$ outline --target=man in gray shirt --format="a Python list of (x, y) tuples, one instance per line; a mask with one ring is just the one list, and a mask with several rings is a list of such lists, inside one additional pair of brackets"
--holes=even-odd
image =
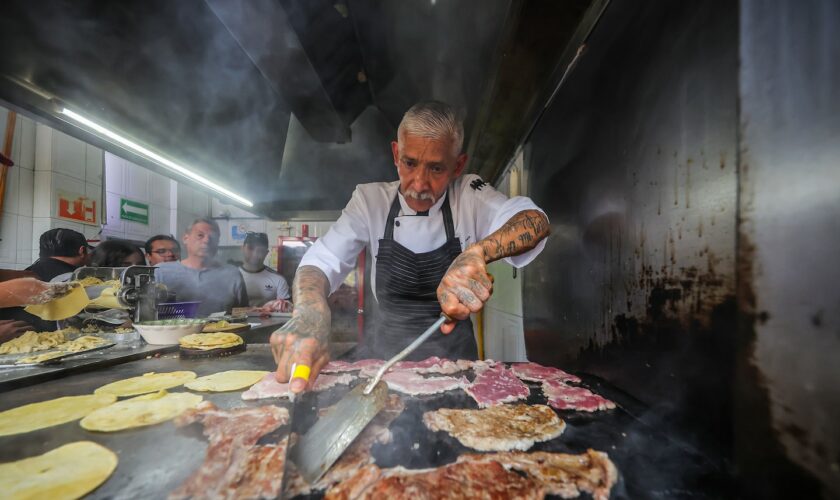
[(205, 317), (214, 312), (230, 312), (233, 307), (248, 307), (248, 298), (243, 278), (236, 267), (218, 262), (214, 260), (219, 244), (220, 230), (216, 222), (210, 219), (197, 219), (189, 227), (182, 240), (188, 256), (179, 262), (163, 262), (158, 265), (155, 279), (167, 286), (168, 290), (175, 293), (177, 302), (201, 301), (196, 315)]

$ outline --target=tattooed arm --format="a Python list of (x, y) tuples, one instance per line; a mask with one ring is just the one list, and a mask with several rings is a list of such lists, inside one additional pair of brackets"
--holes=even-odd
[[(316, 266), (302, 266), (297, 271), (292, 288), (294, 307), (291, 319), (271, 335), (270, 342), (273, 356), (278, 365), (276, 373), (277, 380), (284, 383), (288, 381), (293, 364), (310, 366), (311, 370), (309, 381), (309, 388), (313, 384), (323, 366), (329, 361), (328, 348), (331, 319), (331, 314), (327, 300), (329, 285), (326, 275)], [(291, 390), (297, 394), (307, 387), (307, 382), (299, 377), (291, 381)]]
[[(470, 313), (480, 311), (492, 293), (492, 280), (486, 270), (486, 264), (507, 257), (519, 255), (532, 249), (550, 233), (547, 217), (537, 210), (526, 210), (517, 213), (495, 232), (464, 250), (452, 263), (437, 290), (438, 299), (444, 313), (455, 319), (462, 320), (467, 318)], [(443, 333), (450, 333), (456, 325), (452, 322), (443, 325), (441, 329)]]

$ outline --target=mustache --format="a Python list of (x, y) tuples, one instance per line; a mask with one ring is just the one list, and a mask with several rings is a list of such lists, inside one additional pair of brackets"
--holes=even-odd
[(434, 196), (431, 192), (426, 191), (424, 192), (418, 192), (411, 189), (407, 189), (404, 194), (404, 196), (413, 198), (417, 200), (427, 200), (433, 203), (437, 201)]

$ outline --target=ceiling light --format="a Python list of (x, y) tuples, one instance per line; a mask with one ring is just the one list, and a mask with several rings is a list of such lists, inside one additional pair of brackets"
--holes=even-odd
[(248, 207), (253, 207), (253, 202), (186, 168), (114, 132), (67, 108), (63, 108), (60, 113), (66, 116), (102, 135), (137, 154), (143, 156), (168, 169), (178, 173), (226, 197), (236, 201)]

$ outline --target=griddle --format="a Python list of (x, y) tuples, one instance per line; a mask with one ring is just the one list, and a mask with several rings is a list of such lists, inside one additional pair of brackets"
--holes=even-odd
[[(565, 432), (555, 440), (533, 446), (533, 450), (580, 453), (589, 448), (607, 452), (619, 470), (619, 481), (613, 489), (611, 498), (721, 498), (727, 477), (714, 462), (622, 409), (596, 413), (558, 412), (568, 422)], [(63, 425), (28, 433), (0, 438), (0, 461), (4, 462), (40, 454), (72, 441), (92, 440), (116, 452), (120, 461), (116, 472), (89, 498), (164, 498), (202, 464), (207, 445), (200, 424), (177, 429), (172, 422), (114, 433), (95, 433), (83, 430), (76, 421)], [(75, 374), (62, 379), (4, 393), (0, 401), (0, 410), (62, 396), (85, 394), (106, 383), (152, 371), (193, 370), (200, 376), (231, 369), (274, 369), (268, 345), (251, 344), (246, 352), (229, 357), (191, 360), (179, 359), (177, 354), (165, 354), (159, 358), (143, 359), (92, 372)], [(459, 454), (472, 451), (444, 433), (433, 433), (425, 429), (421, 420), (423, 412), (439, 408), (477, 408), (471, 398), (460, 390), (435, 396), (403, 397), (407, 408), (390, 426), (394, 439), (387, 445), (374, 445), (372, 452), (378, 465), (384, 468), (400, 465), (410, 468), (428, 468), (453, 462)], [(296, 432), (303, 432), (315, 422), (317, 409), (336, 403), (347, 390), (347, 386), (338, 386), (321, 393), (308, 393), (300, 400), (294, 425)], [(242, 401), (240, 391), (226, 393), (202, 393), (205, 399), (222, 408), (273, 404), (288, 408), (286, 400)], [(600, 385), (596, 391), (638, 412), (644, 408), (594, 379), (584, 377), (584, 385)], [(284, 439), (289, 429), (285, 425), (260, 442)], [(533, 385), (528, 404), (545, 403), (537, 385)], [(320, 493), (301, 498), (320, 498)], [(182, 386), (171, 391), (185, 391)]]

